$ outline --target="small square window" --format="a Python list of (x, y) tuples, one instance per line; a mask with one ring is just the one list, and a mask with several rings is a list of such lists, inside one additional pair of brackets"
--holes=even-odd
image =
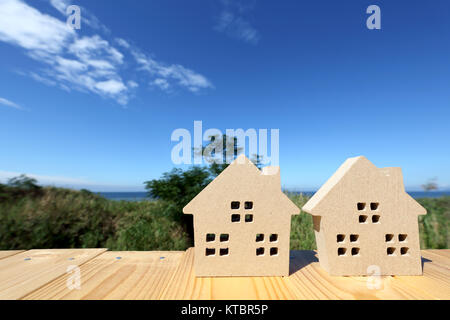
[(345, 256), (346, 252), (346, 248), (338, 248), (338, 256)]
[(240, 222), (240, 215), (238, 214), (232, 214), (231, 217), (231, 222), (236, 223), (236, 222)]
[(338, 234), (337, 237), (337, 241), (338, 243), (343, 242), (344, 242), (345, 238), (345, 235), (343, 234)]
[(379, 223), (380, 219), (380, 216), (378, 215), (373, 215), (372, 218), (372, 222), (375, 223)]
[(236, 210), (234, 209), (239, 209), (240, 207), (240, 202), (238, 201), (234, 201), (232, 202), (231, 203), (231, 209)]
[(360, 215), (359, 218), (359, 223), (367, 223), (367, 220), (368, 216), (364, 215)]
[(271, 248), (270, 249), (270, 256), (274, 256), (278, 255), (278, 248), (274, 247), (273, 247)]
[(256, 242), (263, 242), (264, 240), (264, 234), (257, 234), (256, 237)]
[(372, 211), (374, 211), (378, 209), (379, 205), (380, 204), (376, 202), (372, 202), (371, 204), (370, 202), (370, 207)]
[(351, 255), (354, 256), (358, 256), (359, 254), (360, 249), (358, 248), (352, 248), (351, 251)]
[(385, 237), (385, 241), (387, 242), (391, 242), (393, 241), (394, 235), (392, 234), (386, 234)]
[(206, 256), (214, 256), (215, 254), (215, 248), (206, 248), (206, 253), (205, 251)]
[(402, 247), (400, 250), (401, 255), (408, 255), (409, 248), (405, 247)]
[(246, 210), (250, 210), (253, 209), (253, 202), (249, 201), (246, 201), (244, 205), (244, 207)]
[(365, 210), (366, 203), (365, 203), (359, 202), (361, 203), (357, 203), (357, 209), (358, 211), (362, 211)]
[(398, 236), (399, 242), (406, 242), (407, 236), (407, 234), (399, 234)]
[(229, 241), (229, 234), (221, 234), (220, 237), (220, 242), (225, 242)]
[(221, 248), (219, 251), (219, 255), (222, 256), (228, 256), (229, 254), (229, 249), (227, 248)]
[(259, 256), (263, 256), (264, 254), (264, 248), (262, 247), (258, 248), (256, 250), (256, 255)]
[(271, 234), (269, 238), (269, 241), (272, 242), (277, 242), (278, 240), (278, 234)]
[(206, 237), (206, 242), (211, 242), (215, 241), (215, 234), (207, 234)]
[(350, 237), (350, 242), (357, 242), (359, 238), (359, 235), (355, 234), (351, 234)]
[(390, 256), (394, 256), (395, 254), (395, 248), (393, 247), (388, 247), (387, 250), (387, 255)]
[(246, 214), (245, 217), (245, 222), (253, 222), (253, 215), (251, 214)]

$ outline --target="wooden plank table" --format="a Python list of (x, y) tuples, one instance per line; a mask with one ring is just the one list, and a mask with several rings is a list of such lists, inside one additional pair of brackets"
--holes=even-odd
[[(450, 250), (422, 250), (424, 272), (423, 276), (385, 276), (375, 279), (378, 285), (376, 289), (371, 287), (373, 280), (367, 277), (331, 277), (320, 267), (315, 251), (291, 251), (290, 277), (272, 277), (196, 278), (193, 269), (193, 248), (183, 252), (114, 252), (101, 249), (36, 250), (13, 252), (0, 251), (0, 299), (127, 299), (201, 299), (206, 300), (289, 299), (450, 299)], [(80, 289), (68, 287), (74, 266), (78, 270), (80, 277)]]

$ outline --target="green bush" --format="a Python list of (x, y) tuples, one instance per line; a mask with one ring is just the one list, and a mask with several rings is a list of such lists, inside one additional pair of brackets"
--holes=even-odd
[(145, 201), (141, 202), (111, 201), (87, 191), (77, 191), (58, 188), (43, 188), (41, 196), (27, 195), (16, 198), (4, 197), (0, 199), (0, 250), (42, 248), (92, 248), (105, 247), (118, 250), (177, 250), (186, 249), (192, 242), (181, 225), (173, 220), (169, 205), (160, 201), (156, 202)]
[[(191, 225), (180, 219), (180, 203), (162, 200), (134, 202), (108, 200), (86, 190), (77, 191), (58, 188), (36, 188), (26, 180), (25, 189), (19, 182), (15, 185), (0, 185), (0, 250), (27, 249), (38, 248), (42, 249), (53, 248), (108, 248), (112, 250), (184, 250), (193, 245), (193, 238), (189, 236)], [(449, 248), (448, 234), (450, 217), (450, 196), (436, 199), (426, 198), (417, 200), (427, 209), (428, 214), (419, 218), (419, 225), (422, 249), (434, 249)], [(292, 218), (291, 231), (291, 250), (311, 250), (316, 248), (311, 215), (303, 212)], [(307, 202), (308, 196), (289, 194), (293, 202), (300, 208)]]
[(446, 249), (450, 247), (448, 234), (450, 219), (450, 195), (445, 197), (437, 198), (428, 198), (418, 199), (418, 202), (427, 209), (427, 215), (419, 217), (419, 224), (421, 248), (440, 249)]

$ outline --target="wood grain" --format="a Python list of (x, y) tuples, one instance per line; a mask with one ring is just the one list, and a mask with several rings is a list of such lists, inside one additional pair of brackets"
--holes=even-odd
[(67, 267), (71, 265), (81, 265), (87, 261), (104, 252), (107, 249), (55, 249), (53, 250), (32, 250), (13, 255), (4, 259), (0, 260), (0, 299), (19, 299), (40, 287), (66, 273)]
[(174, 252), (107, 252), (93, 259), (81, 266), (80, 271), (81, 281), (80, 290), (74, 289), (70, 290), (66, 284), (69, 276), (66, 274), (39, 289), (24, 297), (24, 299), (86, 299), (84, 300), (115, 299), (127, 300), (136, 299), (157, 299), (161, 292), (166, 287), (181, 259), (185, 252)]
[(0, 251), (0, 260), (4, 258), (6, 258), (10, 256), (12, 256), (19, 253), (24, 252), (24, 250), (12, 250), (8, 251)]
[[(349, 277), (331, 276), (320, 267), (315, 251), (290, 251), (290, 277), (194, 277), (194, 252), (192, 248), (185, 252), (110, 252), (82, 250), (34, 250), (15, 254), (0, 260), (0, 299), (166, 299), (170, 300), (177, 299), (234, 300), (261, 299), (267, 300), (276, 299), (362, 299), (366, 300), (379, 299), (450, 299), (450, 250), (422, 250), (423, 276), (382, 276), (372, 282), (370, 277)], [(68, 290), (67, 285), (68, 276), (65, 268), (70, 264), (80, 265), (81, 285), (80, 290)], [(76, 259), (72, 261), (68, 260), (69, 256)], [(32, 260), (25, 260), (28, 256)]]
[(229, 300), (261, 299), (265, 300), (274, 299), (296, 299), (295, 290), (291, 286), (287, 277), (216, 277), (212, 278), (206, 277), (195, 277), (194, 272), (194, 251), (191, 247), (186, 252), (171, 281), (163, 293), (160, 298), (170, 300), (178, 299)]
[[(291, 267), (294, 272), (290, 275), (289, 279), (299, 291), (298, 295), (303, 299), (361, 299), (365, 300), (386, 299), (450, 299), (450, 270), (437, 264), (434, 264), (432, 260), (424, 259), (424, 272), (423, 276), (382, 276), (375, 279), (371, 277), (335, 277), (331, 276), (324, 270), (320, 267), (315, 251), (292, 251)], [(437, 254), (439, 258), (435, 258), (441, 261), (442, 256)]]

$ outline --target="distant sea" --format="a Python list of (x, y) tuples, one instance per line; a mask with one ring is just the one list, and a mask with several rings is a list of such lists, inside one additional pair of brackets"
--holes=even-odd
[[(100, 195), (108, 199), (113, 200), (122, 201), (120, 200), (131, 201), (137, 201), (150, 200), (146, 192), (99, 192)], [(443, 196), (450, 196), (450, 190), (445, 191), (441, 191), (423, 192), (407, 192), (414, 198), (437, 198)], [(307, 191), (305, 192), (292, 192), (295, 193), (302, 193), (309, 196), (313, 195), (315, 191)]]

